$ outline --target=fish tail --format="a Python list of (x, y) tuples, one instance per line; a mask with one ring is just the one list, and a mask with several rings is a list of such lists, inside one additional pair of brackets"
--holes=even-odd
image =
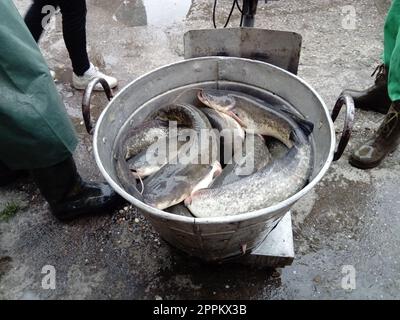
[(294, 142), (294, 145), (300, 145), (306, 143), (306, 141), (307, 137), (303, 134), (303, 131), (299, 132), (299, 130), (292, 130), (290, 133), (290, 138), (289, 136), (290, 141)]
[(299, 126), (303, 132), (307, 137), (310, 136), (314, 129), (314, 125), (312, 122), (296, 117), (298, 118), (294, 120), (299, 124)]
[(289, 116), (298, 124), (300, 128), (306, 136), (306, 137), (310, 136), (314, 129), (314, 124), (311, 122), (300, 117), (289, 110), (286, 110), (288, 109), (282, 107), (280, 110), (281, 111), (285, 113)]

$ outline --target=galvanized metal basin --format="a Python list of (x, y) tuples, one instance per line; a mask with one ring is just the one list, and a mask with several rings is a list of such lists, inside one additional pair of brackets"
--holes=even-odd
[[(218, 261), (243, 254), (243, 247), (250, 251), (262, 242), (293, 204), (313, 188), (321, 179), (328, 169), (333, 159), (335, 144), (335, 134), (333, 124), (326, 106), (318, 94), (304, 81), (291, 73), (272, 65), (262, 62), (240, 58), (228, 57), (206, 57), (186, 60), (162, 67), (135, 80), (118, 93), (102, 113), (96, 125), (94, 137), (94, 153), (97, 164), (108, 183), (123, 197), (139, 209), (151, 223), (155, 229), (167, 242), (191, 255), (210, 261)], [(127, 193), (120, 185), (114, 167), (113, 150), (116, 139), (124, 126), (133, 123), (139, 123), (150, 113), (189, 88), (199, 88), (201, 87), (212, 87), (243, 91), (268, 101), (282, 101), (294, 107), (302, 115), (315, 124), (313, 139), (315, 155), (312, 176), (309, 184), (299, 192), (288, 199), (274, 206), (253, 212), (234, 216), (213, 218), (193, 218), (175, 215), (149, 206)], [(183, 98), (190, 102), (191, 95), (184, 94)]]

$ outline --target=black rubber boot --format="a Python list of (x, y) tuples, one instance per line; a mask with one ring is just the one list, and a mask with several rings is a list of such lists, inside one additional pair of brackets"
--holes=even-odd
[(370, 169), (378, 166), (387, 155), (388, 154), (396, 149), (400, 141), (400, 101), (393, 102), (383, 122), (373, 138), (369, 140), (356, 150), (354, 152), (349, 160), (351, 165), (361, 169)]
[(356, 108), (363, 109), (363, 110), (379, 112), (379, 113), (386, 114), (391, 104), (391, 101), (388, 94), (388, 71), (384, 64), (378, 66), (372, 75), (373, 77), (376, 73), (376, 77), (374, 85), (367, 89), (363, 91), (350, 90), (350, 89), (342, 91), (342, 94), (347, 94), (353, 97)]
[(7, 185), (13, 182), (19, 178), (25, 175), (27, 175), (27, 172), (19, 170), (17, 171), (10, 170), (7, 166), (0, 161), (0, 187), (3, 186)]
[(110, 213), (125, 202), (108, 184), (102, 183), (93, 183), (83, 182), (78, 173), (72, 156), (66, 160), (54, 166), (48, 168), (32, 170), (32, 175), (42, 194), (49, 204), (52, 212), (57, 218), (63, 221), (71, 220), (79, 217), (96, 214)]

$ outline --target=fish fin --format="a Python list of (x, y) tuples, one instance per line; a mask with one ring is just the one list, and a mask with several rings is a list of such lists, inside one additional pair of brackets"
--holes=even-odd
[(242, 254), (245, 255), (247, 251), (247, 243), (243, 244), (242, 243), (241, 248)]
[(210, 186), (217, 176), (218, 177), (222, 172), (222, 167), (219, 161), (215, 161), (212, 166), (211, 170), (204, 179), (201, 180), (192, 190), (190, 194), (184, 201), (185, 206), (190, 206), (192, 202), (192, 199), (195, 194), (201, 190), (206, 189)]
[(266, 143), (266, 136), (260, 135), (262, 134), (257, 134), (258, 137), (265, 143)]
[(234, 108), (235, 110), (236, 105), (236, 101), (232, 96), (233, 100), (232, 103), (229, 105), (225, 107), (226, 111), (228, 111), (228, 112), (233, 110)]
[(140, 192), (141, 195), (143, 195), (144, 191), (144, 184), (142, 179), (140, 177), (140, 181), (142, 189)]
[(192, 195), (191, 195), (184, 200), (184, 204), (187, 208), (188, 207), (191, 205), (192, 201)]
[(233, 118), (236, 122), (238, 122), (241, 127), (246, 128), (246, 126), (242, 120), (231, 110), (229, 111), (228, 109), (228, 112), (226, 114)]
[(283, 107), (282, 107), (278, 110), (285, 113), (289, 116), (296, 122), (307, 137), (310, 136), (314, 129), (314, 124), (311, 122), (307, 120), (303, 119), (289, 110)]
[(127, 163), (123, 159), (117, 158), (119, 159), (115, 161), (115, 166), (117, 173), (118, 179), (123, 189), (131, 195), (140, 200), (142, 200), (142, 193), (140, 193), (136, 187), (137, 186), (137, 182), (134, 176), (131, 172), (129, 168)]

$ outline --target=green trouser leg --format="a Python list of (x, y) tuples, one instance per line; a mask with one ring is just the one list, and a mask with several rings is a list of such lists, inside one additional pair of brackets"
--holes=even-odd
[(384, 31), (384, 64), (389, 71), (387, 88), (390, 99), (392, 102), (390, 107), (384, 120), (373, 137), (364, 143), (357, 149), (353, 153), (350, 158), (350, 163), (354, 166), (363, 169), (370, 169), (378, 166), (385, 157), (399, 145), (400, 139), (400, 0), (394, 0), (387, 16)]
[(38, 47), (12, 0), (0, 0), (0, 152), (0, 159), (10, 170), (29, 170), (49, 167), (67, 159), (74, 151), (78, 142), (73, 126), (44, 59)]
[(400, 100), (400, 0), (394, 0), (388, 14), (385, 25), (384, 32), (384, 61), (385, 65), (389, 67), (389, 74), (388, 89), (390, 98), (392, 101), (396, 101)]

